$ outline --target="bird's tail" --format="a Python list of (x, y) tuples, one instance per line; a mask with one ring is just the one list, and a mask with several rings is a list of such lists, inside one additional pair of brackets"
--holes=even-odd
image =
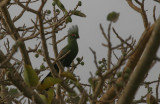
[[(41, 82), (42, 83), (45, 81), (43, 80), (47, 77), (51, 77), (52, 75), (52, 73), (50, 71), (47, 75)], [(56, 68), (57, 73), (59, 73), (59, 69), (56, 63), (54, 66), (55, 70)]]

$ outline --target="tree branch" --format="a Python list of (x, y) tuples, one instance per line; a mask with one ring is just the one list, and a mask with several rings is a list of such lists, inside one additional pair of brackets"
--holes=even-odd
[(159, 31), (160, 25), (160, 18), (159, 18), (156, 23), (151, 36), (146, 46), (146, 48), (143, 55), (139, 61), (139, 62), (136, 67), (136, 68), (132, 74), (127, 84), (123, 93), (118, 102), (118, 104), (128, 104), (126, 103), (130, 104), (132, 101), (138, 88), (140, 84), (144, 79), (145, 76), (148, 72), (150, 68), (150, 66), (152, 63), (152, 62), (156, 56), (156, 53), (159, 47), (160, 43), (160, 29)]
[[(127, 62), (125, 67), (124, 68), (123, 73), (124, 75), (125, 73), (125, 71), (129, 69), (131, 70), (131, 73), (133, 71), (137, 63), (143, 52), (147, 42), (148, 42), (149, 39), (153, 29), (154, 25), (154, 23), (151, 27), (146, 29), (143, 33), (140, 39), (139, 40), (138, 44), (137, 45), (133, 51), (135, 52), (129, 57), (128, 62)], [(102, 96), (98, 102), (95, 104), (110, 104), (105, 102), (112, 101), (113, 101), (114, 98), (115, 100), (116, 94), (116, 90), (115, 86), (113, 86), (103, 95)], [(124, 83), (123, 78), (123, 74), (122, 76), (122, 77), (118, 78), (116, 82), (116, 84), (120, 85), (120, 84)], [(119, 90), (120, 91), (122, 90), (123, 86), (121, 86)], [(128, 81), (126, 80), (125, 80), (126, 82)]]

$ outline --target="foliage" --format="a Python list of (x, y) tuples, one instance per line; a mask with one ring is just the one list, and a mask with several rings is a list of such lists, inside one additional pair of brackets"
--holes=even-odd
[(39, 79), (37, 74), (33, 68), (29, 65), (24, 65), (24, 82), (31, 87), (36, 87), (38, 85)]
[(118, 19), (120, 14), (113, 11), (114, 12), (109, 13), (107, 16), (107, 20), (112, 22), (116, 22)]

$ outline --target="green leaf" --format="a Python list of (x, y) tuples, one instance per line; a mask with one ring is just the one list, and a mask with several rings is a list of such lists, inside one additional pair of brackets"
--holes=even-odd
[(35, 57), (38, 58), (39, 56), (39, 54), (35, 54)]
[(43, 51), (40, 49), (38, 49), (38, 52), (41, 53)]
[(66, 12), (67, 11), (64, 6), (60, 1), (61, 0), (54, 0), (54, 3), (64, 12)]
[(81, 85), (78, 80), (75, 82), (75, 84), (79, 89)]
[(33, 68), (31, 67), (33, 66), (27, 65), (25, 63), (24, 68), (24, 79), (25, 83), (31, 87), (36, 87), (38, 85), (39, 79), (37, 74)]
[(48, 104), (47, 98), (45, 96), (41, 94), (39, 94), (40, 98), (43, 100), (44, 104)]
[(8, 91), (8, 95), (10, 95), (14, 97), (14, 98), (18, 98), (20, 95), (21, 97), (21, 95), (16, 88), (10, 88)]
[(118, 19), (119, 18), (119, 14), (121, 14), (114, 11), (110, 13), (107, 15), (107, 20), (115, 23)]
[[(65, 14), (66, 16), (68, 13), (65, 7), (60, 1), (61, 0), (54, 0), (54, 4), (56, 4)], [(68, 23), (72, 22), (72, 19), (69, 15), (66, 19), (66, 23)]]
[(91, 76), (88, 80), (89, 83), (92, 84), (93, 84), (93, 82)]
[(148, 93), (146, 97), (146, 100), (147, 104), (158, 104), (158, 102), (157, 102), (155, 97), (149, 93)]
[(77, 80), (73, 74), (69, 72), (62, 72), (61, 74), (60, 72), (60, 76), (68, 78), (72, 80), (77, 81)]
[(80, 0), (78, 3), (78, 6), (82, 6), (82, 2)]
[(86, 17), (86, 15), (80, 11), (78, 10), (74, 11), (72, 11), (73, 15), (79, 16), (82, 17)]
[(70, 16), (66, 18), (66, 23), (71, 23), (72, 22), (72, 18)]
[(45, 11), (49, 14), (51, 14), (51, 10), (47, 10)]
[(45, 68), (44, 64), (41, 64), (40, 68), (41, 70), (45, 69)]
[(4, 35), (2, 34), (0, 34), (0, 40), (4, 38)]
[[(72, 22), (72, 18), (69, 16), (67, 17), (65, 22), (68, 23)], [(69, 12), (65, 11), (65, 15), (69, 14), (67, 13)]]
[(84, 64), (83, 60), (80, 64), (83, 66)]
[(77, 57), (76, 59), (79, 63), (81, 59), (80, 58), (80, 57)]
[(120, 76), (121, 78), (122, 72), (118, 72), (117, 75), (118, 79)]
[(48, 104), (51, 104), (54, 96), (54, 89), (52, 88), (50, 88), (47, 92), (48, 97), (47, 98)]
[(42, 84), (38, 86), (38, 90), (43, 90), (47, 89), (52, 86), (53, 86), (58, 83), (61, 83), (63, 81), (61, 79), (57, 78), (50, 77), (46, 77), (42, 83)]

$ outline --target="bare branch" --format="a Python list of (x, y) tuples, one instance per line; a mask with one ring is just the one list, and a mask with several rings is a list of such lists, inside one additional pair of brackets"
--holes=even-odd
[(156, 10), (156, 6), (154, 6), (153, 11), (153, 15), (154, 23), (156, 20), (155, 12)]
[(150, 66), (152, 62), (155, 57), (157, 51), (160, 44), (160, 39), (159, 41), (160, 35), (160, 29), (159, 31), (160, 25), (160, 18), (159, 18), (155, 25), (155, 26), (150, 39), (146, 47), (144, 54), (141, 59), (142, 60), (138, 62), (140, 63), (138, 63), (136, 68), (131, 76), (130, 80), (127, 84), (123, 94), (122, 95), (118, 101), (118, 104), (122, 104), (131, 103), (137, 90), (139, 85), (143, 79), (146, 73), (148, 73), (148, 72), (150, 68)]
[(38, 14), (38, 11), (35, 10), (30, 8), (26, 5), (27, 6), (23, 5), (20, 1), (19, 3), (19, 0), (14, 0), (15, 2), (16, 3), (24, 9), (31, 12), (35, 14)]

